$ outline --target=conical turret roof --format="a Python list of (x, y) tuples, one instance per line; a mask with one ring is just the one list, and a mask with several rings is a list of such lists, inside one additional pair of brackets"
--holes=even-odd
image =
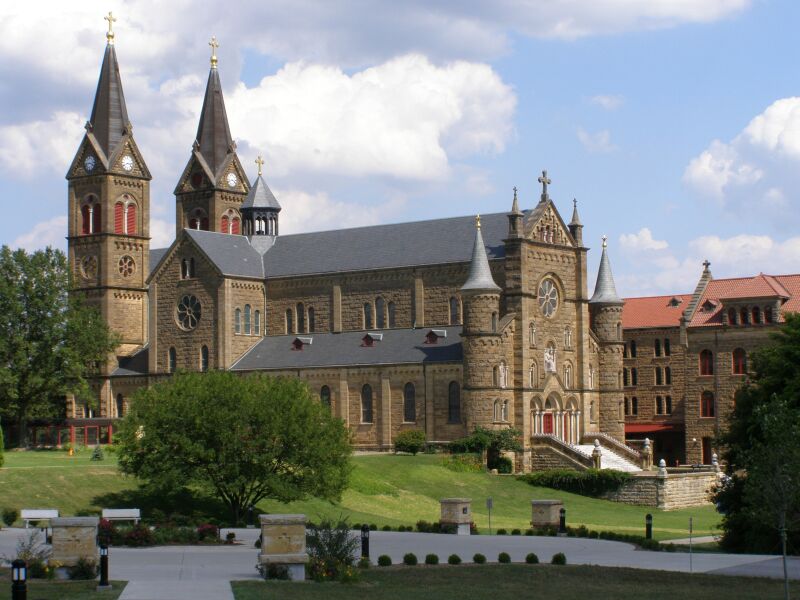
[(242, 205), (241, 209), (256, 208), (262, 208), (271, 209), (276, 211), (280, 211), (281, 207), (276, 198), (264, 180), (262, 175), (259, 173), (255, 182), (251, 188), (247, 196)]
[(210, 71), (196, 137), (198, 150), (205, 160), (215, 177), (227, 156), (233, 149), (233, 141), (228, 122), (218, 70), (214, 64)]
[(577, 226), (582, 226), (579, 216), (577, 206), (577, 200), (573, 198), (573, 212), (571, 221), (568, 225)]
[(114, 44), (109, 42), (106, 47), (91, 115), (89, 122), (90, 129), (101, 148), (107, 157), (111, 156), (124, 134), (129, 131), (130, 127)]
[(602, 254), (594, 293), (592, 297), (589, 301), (590, 304), (623, 304), (624, 302), (619, 297), (616, 290), (607, 251), (607, 242), (605, 236), (603, 239)]
[(476, 231), (468, 278), (466, 282), (460, 290), (464, 291), (500, 291), (500, 287), (494, 282), (491, 272), (480, 227), (480, 216), (476, 217)]

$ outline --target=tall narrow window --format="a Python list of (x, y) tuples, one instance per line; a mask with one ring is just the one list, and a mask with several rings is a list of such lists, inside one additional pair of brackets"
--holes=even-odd
[(404, 422), (416, 422), (416, 410), (415, 387), (411, 382), (405, 384), (403, 393), (404, 403), (404, 416), (403, 418)]
[(630, 354), (631, 358), (636, 358), (637, 356), (637, 347), (636, 343), (633, 339), (630, 343)]
[(629, 358), (629, 347), (627, 343), (625, 343), (623, 347), (623, 358)]
[(638, 384), (638, 372), (637, 368), (632, 368), (631, 371), (631, 385), (633, 386), (637, 386)]
[(236, 334), (241, 334), (241, 309), (236, 307), (234, 314), (234, 330)]
[(638, 398), (634, 396), (631, 400), (631, 414), (634, 415), (638, 415)]
[(666, 396), (665, 403), (665, 414), (671, 414), (672, 412), (672, 400), (671, 396)]
[(376, 328), (381, 329), (385, 328), (385, 302), (382, 297), (378, 297), (375, 301)]
[(454, 296), (449, 299), (449, 321), (450, 325), (455, 325), (460, 323), (460, 305), (458, 299)]
[(494, 387), (498, 387), (499, 385), (500, 380), (499, 373), (499, 368), (498, 366), (494, 366), (492, 370), (492, 383)]
[(731, 307), (728, 311), (728, 319), (729, 325), (735, 325), (737, 321), (737, 313), (735, 309)]
[(672, 383), (671, 367), (667, 366), (666, 368), (665, 366), (665, 381), (666, 385), (671, 385)]
[(744, 325), (749, 324), (750, 321), (749, 316), (749, 312), (746, 308), (742, 308), (740, 312), (740, 316), (741, 324)]
[(772, 307), (766, 307), (764, 311), (764, 319), (765, 323), (772, 323), (773, 321), (773, 311)]
[(623, 370), (623, 384), (626, 388), (629, 384), (629, 372), (627, 368), (626, 368), (624, 369)]
[(395, 303), (390, 301), (387, 305), (388, 319), (388, 328), (396, 328), (396, 310)]
[(331, 407), (331, 392), (329, 387), (325, 385), (321, 387), (320, 394), (320, 399), (321, 403), (329, 408)]
[(657, 338), (654, 342), (654, 352), (656, 357), (660, 357), (661, 355), (661, 340)]
[(591, 364), (589, 367), (589, 378), (588, 385), (589, 389), (594, 389), (595, 387), (595, 375), (594, 368)]
[(538, 387), (538, 368), (537, 363), (533, 362), (530, 367), (529, 378), (531, 387), (534, 388)]
[(661, 367), (655, 367), (655, 385), (663, 385), (663, 373)]
[(708, 349), (701, 351), (700, 356), (700, 375), (705, 376), (713, 375), (714, 371), (713, 353)]
[(670, 356), (671, 352), (670, 341), (667, 337), (664, 340), (664, 352), (665, 356)]
[(657, 396), (656, 399), (656, 414), (660, 415), (664, 414), (664, 410), (663, 399), (661, 396)]
[(715, 411), (714, 394), (709, 391), (704, 391), (701, 396), (701, 417), (710, 418), (715, 416)]
[(207, 346), (203, 345), (201, 348), (200, 359), (200, 363), (201, 371), (206, 372), (209, 368), (209, 350)]
[(235, 235), (239, 235), (240, 233), (241, 227), (241, 223), (239, 217), (233, 217), (231, 221), (231, 233)]
[(626, 416), (630, 415), (630, 401), (626, 396), (624, 399), (624, 415)]
[(565, 348), (570, 349), (572, 346), (572, 334), (571, 330), (568, 326), (565, 330), (564, 335), (564, 342)]
[(568, 389), (573, 387), (572, 384), (572, 368), (571, 364), (564, 364), (564, 386)]
[(244, 335), (251, 335), (251, 306), (247, 303), (244, 308)]
[(253, 331), (254, 335), (261, 335), (261, 314), (259, 310), (254, 311), (254, 324)]
[(294, 330), (293, 325), (293, 319), (292, 308), (287, 308), (285, 315), (286, 327), (286, 331), (287, 335), (292, 334)]
[(225, 233), (229, 233), (229, 218), (226, 214), (221, 217), (220, 226), (220, 232)]
[(535, 321), (532, 320), (529, 325), (529, 343), (530, 347), (536, 347), (536, 326)]
[(124, 400), (123, 396), (120, 392), (116, 397), (116, 415), (119, 419), (124, 416)]
[(372, 389), (369, 384), (365, 384), (362, 388), (361, 395), (361, 423), (373, 423), (373, 408)]
[(99, 203), (95, 203), (93, 206), (92, 215), (92, 233), (99, 233), (102, 231), (101, 218), (101, 207)]
[(742, 375), (746, 373), (746, 354), (744, 349), (740, 348), (736, 348), (733, 352), (732, 356), (733, 362), (733, 368), (732, 370), (733, 374)]
[(83, 235), (87, 235), (91, 233), (91, 210), (89, 204), (84, 204), (81, 208), (81, 232)]
[(448, 388), (448, 423), (460, 423), (461, 419), (461, 410), (460, 387), (459, 383), (455, 381), (451, 381)]
[(313, 307), (309, 307), (307, 313), (308, 311), (308, 329), (309, 333), (314, 333), (316, 328), (315, 319), (315, 312)]
[(491, 329), (492, 333), (497, 331), (498, 323), (498, 313), (494, 312), (496, 313), (492, 313), (491, 318)]
[(136, 235), (136, 206), (133, 202), (129, 202), (126, 206), (126, 217), (125, 222), (126, 228), (125, 233), (129, 235)]
[(502, 403), (501, 415), (501, 419), (504, 423), (509, 421), (509, 402), (510, 401), (506, 400)]
[(173, 373), (176, 371), (177, 365), (177, 355), (175, 347), (170, 347), (168, 351), (168, 372)]
[(761, 321), (761, 316), (759, 307), (755, 306), (757, 307), (753, 307), (752, 312), (752, 323), (755, 324), (759, 324)]
[(373, 327), (372, 311), (372, 307), (370, 303), (364, 303), (363, 308), (363, 313), (364, 329), (372, 329)]
[(296, 307), (297, 319), (297, 333), (305, 333), (305, 312), (303, 303), (297, 303)]

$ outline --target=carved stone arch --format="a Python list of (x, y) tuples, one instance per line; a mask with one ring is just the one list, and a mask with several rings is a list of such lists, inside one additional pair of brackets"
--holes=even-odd
[(579, 408), (578, 402), (576, 397), (574, 396), (570, 396), (567, 401), (566, 404), (566, 410), (571, 411), (577, 411)]

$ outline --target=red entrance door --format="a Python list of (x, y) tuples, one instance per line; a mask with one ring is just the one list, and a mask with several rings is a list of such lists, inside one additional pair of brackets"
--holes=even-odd
[(709, 437), (702, 437), (702, 464), (706, 465), (711, 464), (712, 460), (712, 455), (713, 453), (711, 443), (712, 439)]
[(552, 413), (545, 413), (543, 417), (543, 430), (544, 434), (553, 434), (553, 417)]

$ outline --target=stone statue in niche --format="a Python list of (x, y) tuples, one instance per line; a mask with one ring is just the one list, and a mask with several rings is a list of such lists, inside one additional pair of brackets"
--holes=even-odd
[(548, 346), (545, 350), (544, 357), (545, 371), (549, 373), (556, 373), (556, 349), (552, 346)]

